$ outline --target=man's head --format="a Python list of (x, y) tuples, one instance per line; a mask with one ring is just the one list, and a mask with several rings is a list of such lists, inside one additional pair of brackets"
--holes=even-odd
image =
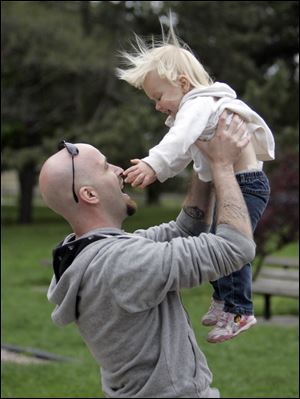
[[(69, 146), (69, 150), (64, 148), (49, 158), (42, 167), (39, 178), (39, 186), (41, 194), (47, 206), (65, 218), (70, 223), (77, 235), (81, 235), (93, 228), (100, 227), (120, 227), (126, 216), (134, 214), (137, 206), (126, 193), (125, 195), (122, 191), (124, 185), (122, 175), (123, 169), (108, 163), (105, 156), (93, 146), (86, 144), (77, 144)], [(73, 157), (71, 154), (70, 150), (74, 150)]]

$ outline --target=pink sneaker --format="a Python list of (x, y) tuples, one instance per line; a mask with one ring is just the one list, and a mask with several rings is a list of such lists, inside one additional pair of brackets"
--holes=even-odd
[(228, 312), (224, 312), (220, 319), (217, 323), (215, 327), (210, 331), (207, 337), (207, 341), (211, 343), (223, 342), (232, 338), (236, 336), (241, 332), (245, 331), (257, 323), (256, 318), (252, 315), (242, 315), (238, 314), (236, 315)]
[(215, 325), (220, 318), (224, 312), (223, 313), (224, 302), (222, 301), (216, 301), (216, 300), (212, 298), (211, 300), (211, 304), (209, 308), (207, 313), (203, 316), (201, 321), (204, 326), (211, 326)]

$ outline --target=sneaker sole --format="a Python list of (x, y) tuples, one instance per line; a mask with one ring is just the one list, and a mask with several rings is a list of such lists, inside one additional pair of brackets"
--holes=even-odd
[(217, 338), (207, 338), (207, 342), (212, 343), (221, 343), (225, 341), (229, 340), (233, 338), (233, 336), (225, 336), (227, 337), (223, 336), (221, 336)]
[(220, 343), (231, 339), (237, 336), (238, 334), (247, 330), (251, 327), (255, 325), (257, 322), (256, 318), (255, 320), (254, 318), (252, 321), (240, 329), (235, 333), (230, 336), (221, 336), (213, 338), (209, 338), (208, 336), (207, 341), (210, 343)]
[(206, 321), (201, 321), (202, 325), (205, 326), (213, 326), (217, 324), (217, 319), (216, 321), (208, 320)]

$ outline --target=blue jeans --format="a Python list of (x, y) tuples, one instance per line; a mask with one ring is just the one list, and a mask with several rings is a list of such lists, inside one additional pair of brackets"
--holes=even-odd
[[(215, 300), (224, 301), (224, 311), (236, 314), (242, 314), (249, 315), (253, 314), (252, 291), (252, 271), (251, 264), (247, 263), (240, 270), (212, 282), (211, 283), (214, 289), (213, 297)], [(250, 217), (253, 231), (254, 231), (267, 205), (270, 195), (270, 188), (268, 179), (263, 171), (254, 171), (250, 172), (240, 173), (236, 174), (236, 178), (241, 189)], [(212, 226), (211, 232), (215, 234), (215, 221)]]

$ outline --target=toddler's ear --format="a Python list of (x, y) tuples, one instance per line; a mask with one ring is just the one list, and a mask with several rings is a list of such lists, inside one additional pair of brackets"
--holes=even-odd
[(180, 75), (179, 78), (179, 82), (182, 90), (184, 94), (188, 93), (191, 89), (191, 84), (187, 77), (184, 75)]

